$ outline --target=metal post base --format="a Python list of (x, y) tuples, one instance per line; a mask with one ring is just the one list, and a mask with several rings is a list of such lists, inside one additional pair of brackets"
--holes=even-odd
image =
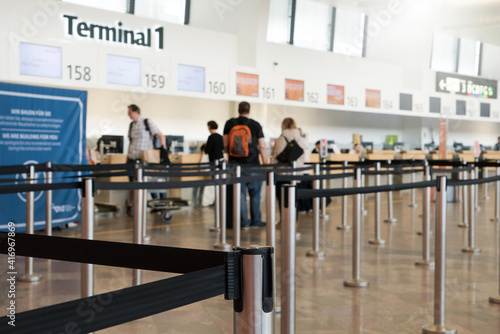
[(414, 208), (418, 207), (418, 204), (414, 203), (412, 203), (407, 206), (409, 207), (413, 207)]
[(459, 224), (456, 226), (463, 228), (468, 228), (469, 226), (469, 225), (463, 222)]
[(25, 282), (36, 282), (41, 280), (42, 276), (43, 275), (37, 274), (32, 274), (30, 275), (26, 274), (22, 274), (17, 277), (18, 281)]
[(309, 257), (321, 258), (325, 258), (325, 252), (321, 251), (310, 250), (306, 252), (306, 255)]
[(329, 215), (322, 215), (319, 217), (325, 220), (329, 220)]
[(383, 245), (387, 242), (385, 240), (381, 239), (371, 239), (370, 241), (369, 239), (369, 244), (378, 245)]
[(149, 244), (151, 240), (151, 236), (146, 235), (146, 236), (143, 237), (143, 243), (145, 244)]
[(498, 218), (494, 217), (496, 218), (491, 218), (490, 221), (493, 222), (499, 222), (500, 221), (499, 218)]
[(228, 251), (232, 248), (230, 244), (224, 243), (216, 243), (215, 245), (214, 243), (214, 248), (218, 250)]
[[(422, 231), (418, 231), (417, 234), (418, 235), (423, 235), (423, 232)], [(431, 235), (434, 233), (431, 231), (428, 232), (430, 236)]]
[(301, 233), (300, 232), (296, 232), (295, 238), (297, 239), (295, 240), (300, 240), (301, 238)]
[(467, 247), (461, 250), (463, 251), (461, 252), (466, 253), (473, 254), (477, 254), (481, 253), (481, 249), (479, 248), (469, 247)]
[(435, 267), (435, 263), (434, 262), (429, 260), (424, 260), (422, 259), (415, 262), (416, 267), (417, 266), (433, 268)]
[(476, 212), (481, 212), (481, 207), (475, 207)]
[(363, 213), (361, 214), (365, 216), (369, 213), (367, 212), (369, 211), (365, 210), (360, 211)]
[(422, 327), (422, 333), (425, 334), (453, 334), (457, 333), (457, 330), (451, 327), (445, 326), (437, 326), (433, 324), (429, 324)]
[(337, 226), (337, 230), (339, 230), (350, 231), (351, 230), (351, 226), (347, 225), (339, 225), (341, 226)]
[(493, 303), (500, 304), (500, 295), (497, 296), (493, 297), (491, 297), (489, 298), (489, 302)]
[(398, 221), (397, 220), (396, 218), (387, 218), (389, 219), (385, 219), (384, 222), (386, 223), (390, 223), (394, 224)]
[(209, 230), (209, 231), (214, 232), (219, 232), (220, 230), (221, 229), (214, 226), (212, 226)]
[(367, 287), (369, 284), (369, 282), (363, 279), (351, 279), (344, 281), (344, 286), (349, 287), (356, 287), (360, 288)]

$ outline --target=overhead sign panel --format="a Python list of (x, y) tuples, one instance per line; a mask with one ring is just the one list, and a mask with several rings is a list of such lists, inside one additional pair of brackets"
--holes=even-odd
[(436, 72), (436, 91), (446, 93), (454, 93), (459, 95), (463, 95), (471, 97), (486, 98), (490, 98), (497, 99), (497, 80), (493, 80), (475, 77), (440, 72)]

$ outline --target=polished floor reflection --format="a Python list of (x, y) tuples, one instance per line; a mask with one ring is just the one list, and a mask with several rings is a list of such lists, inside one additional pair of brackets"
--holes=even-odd
[[(396, 224), (381, 223), (381, 236), (387, 243), (382, 246), (369, 245), (368, 241), (374, 234), (374, 196), (367, 195), (365, 206), (368, 213), (362, 219), (361, 276), (370, 282), (369, 288), (345, 288), (342, 282), (352, 276), (352, 231), (340, 231), (336, 228), (341, 222), (341, 200), (336, 197), (328, 208), (330, 220), (321, 222), (321, 249), (327, 253), (324, 259), (306, 257), (306, 252), (312, 248), (312, 213), (300, 213), (298, 219), (298, 231), (302, 234), (296, 245), (296, 333), (399, 333), (421, 333), (422, 326), (433, 321), (434, 269), (415, 266), (414, 262), (422, 257), (422, 236), (417, 234), (422, 228), (422, 190), (417, 190), (418, 208), (410, 208), (410, 191), (394, 193), (394, 213), (398, 220)], [(461, 202), (447, 203), (446, 323), (456, 328), (460, 334), (500, 334), (500, 305), (489, 303), (488, 297), (499, 294), (499, 262), (500, 224), (489, 221), (494, 214), (494, 188), (490, 187), (490, 198), (487, 202), (480, 186), (479, 199), (480, 209), (477, 213), (476, 246), (482, 249), (482, 254), (470, 255), (461, 252), (467, 243), (467, 229), (456, 227), (461, 221)], [(103, 333), (233, 333), (232, 303), (220, 296), (205, 301), (101, 331)], [(35, 259), (34, 271), (44, 276), (40, 283), (17, 283), (17, 312), (79, 298), (80, 292), (80, 265), (73, 263)], [(213, 208), (185, 208), (175, 213), (171, 223), (166, 225), (158, 214), (148, 214), (148, 233), (152, 244), (212, 250), (218, 235), (210, 230), (213, 225)], [(124, 215), (96, 214), (95, 239), (126, 242), (131, 242), (133, 220)], [(132, 270), (95, 266), (95, 292), (100, 293), (129, 286), (132, 282)], [(265, 240), (265, 227), (242, 231), (242, 244), (263, 244)], [(55, 236), (79, 237), (79, 226), (54, 232)], [(172, 275), (148, 271), (143, 273), (143, 281), (149, 282)], [(387, 197), (382, 193), (381, 219), (387, 218)], [(6, 271), (6, 256), (0, 255), (0, 268), (3, 275)], [(352, 226), (352, 200), (349, 199), (348, 224)], [(6, 282), (3, 277), (0, 284), (2, 294), (6, 293)], [(280, 329), (280, 315), (276, 314), (276, 331)], [(432, 229), (434, 229), (434, 202), (432, 208)], [(21, 268), (24, 259), (18, 258), (17, 265)], [(232, 230), (228, 234), (228, 242), (232, 243)], [(279, 246), (276, 253), (279, 262), (281, 256)], [(432, 237), (431, 246), (433, 257), (434, 241)], [(276, 236), (279, 244), (280, 236), (279, 229)]]

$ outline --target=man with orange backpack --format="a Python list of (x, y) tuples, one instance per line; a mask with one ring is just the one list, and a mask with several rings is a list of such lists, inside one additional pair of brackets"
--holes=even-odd
[[(259, 153), (264, 164), (268, 163), (268, 155), (263, 132), (262, 127), (257, 121), (249, 118), (250, 110), (250, 104), (247, 102), (241, 102), (238, 109), (239, 117), (228, 120), (225, 125), (223, 135), (224, 147), (228, 153), (230, 165), (253, 166), (260, 166)], [(260, 203), (262, 182), (241, 183), (241, 196), (242, 200), (241, 207), (241, 226), (244, 228), (265, 226), (261, 219)], [(246, 199), (247, 189), (250, 196), (250, 219), (249, 221)], [(229, 222), (228, 227), (233, 226)]]

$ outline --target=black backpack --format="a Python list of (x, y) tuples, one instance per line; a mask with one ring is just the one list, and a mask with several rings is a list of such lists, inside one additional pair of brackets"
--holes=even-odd
[[(144, 124), (146, 129), (149, 133), (152, 140), (153, 145), (153, 149), (159, 149), (160, 151), (160, 163), (164, 163), (166, 164), (170, 163), (169, 157), (168, 154), (168, 149), (162, 148), (160, 138), (155, 134), (153, 134), (150, 128), (148, 123), (148, 119), (144, 119)], [(131, 122), (129, 126), (128, 137), (130, 142), (132, 142), (131, 132), (132, 130), (133, 122)]]
[(287, 144), (284, 150), (276, 157), (279, 162), (283, 163), (287, 163), (291, 164), (292, 162), (297, 160), (304, 152), (304, 151), (298, 144), (295, 140), (290, 141), (289, 142), (285, 136), (282, 137), (286, 140)]

